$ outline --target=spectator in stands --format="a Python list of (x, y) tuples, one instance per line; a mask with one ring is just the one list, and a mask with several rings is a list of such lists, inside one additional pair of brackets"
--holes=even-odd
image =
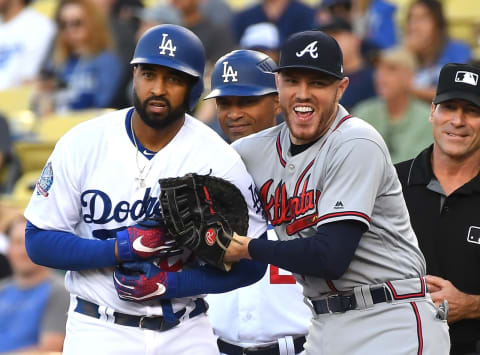
[(224, 0), (202, 0), (200, 4), (200, 9), (203, 15), (209, 18), (213, 23), (229, 27), (230, 29), (233, 18), (234, 13), (228, 2)]
[(15, 157), (14, 152), (11, 132), (7, 118), (0, 113), (0, 193), (10, 193), (12, 190), (15, 182), (21, 173), (19, 163)]
[(0, 91), (18, 86), (35, 79), (46, 56), (53, 40), (56, 32), (54, 23), (45, 16), (28, 7), (30, 0), (0, 0)]
[(266, 54), (277, 63), (279, 59), (280, 43), (280, 35), (277, 27), (271, 23), (265, 22), (251, 25), (247, 27), (243, 35), (240, 40), (240, 47), (243, 49), (260, 51)]
[(320, 29), (332, 36), (338, 43), (343, 53), (344, 59), (344, 74), (349, 77), (349, 85), (339, 102), (348, 110), (350, 110), (358, 103), (376, 95), (373, 80), (373, 69), (366, 61), (363, 57), (361, 50), (362, 39), (353, 31), (351, 24), (341, 18), (332, 18), (329, 22), (320, 27)]
[(315, 22), (319, 26), (323, 26), (329, 23), (335, 18), (340, 18), (350, 24), (358, 37), (362, 39), (362, 53), (366, 56), (374, 55), (376, 51), (394, 46), (397, 41), (397, 33), (395, 19), (396, 6), (389, 1), (381, 0), (351, 1), (353, 0), (323, 0), (316, 8)]
[(57, 112), (62, 111), (109, 107), (121, 81), (123, 72), (121, 62), (112, 50), (112, 41), (104, 13), (98, 9), (90, 0), (62, 0), (59, 5), (55, 17), (59, 31), (59, 35), (54, 49), (52, 62), (45, 70), (54, 73), (58, 83), (53, 96), (55, 103), (54, 107)]
[(135, 38), (135, 42), (137, 42), (146, 30), (158, 25), (164, 24), (168, 24), (183, 25), (182, 16), (180, 12), (176, 8), (171, 5), (167, 4), (162, 4), (147, 8), (136, 9), (135, 15), (139, 20), (139, 27), (136, 34)]
[(426, 146), (433, 142), (430, 123), (428, 119), (430, 107), (425, 103), (412, 96), (410, 90), (414, 77), (416, 63), (414, 55), (403, 47), (395, 47), (381, 52), (378, 61), (375, 73), (375, 84), (378, 96), (361, 103), (353, 110), (354, 114), (373, 125), (383, 137), (389, 149), (391, 157), (394, 163), (414, 157)]
[(63, 278), (49, 269), (35, 264), (29, 259), (25, 247), (25, 233), (26, 221), (23, 216), (19, 216), (10, 223), (7, 234), (10, 239), (8, 255), (13, 271), (13, 278), (1, 281), (0, 286), (0, 352), (23, 351), (30, 353), (44, 351), (61, 351), (65, 334), (66, 314), (69, 302), (69, 297), (63, 285)]
[(202, 42), (205, 48), (207, 63), (207, 73), (217, 59), (227, 52), (232, 50), (234, 47), (234, 43), (233, 36), (229, 27), (220, 24), (216, 24), (203, 14), (200, 10), (200, 0), (171, 0), (171, 4), (181, 13), (183, 25), (196, 34)]
[(253, 24), (264, 22), (269, 22), (275, 24), (279, 30), (281, 43), (289, 36), (294, 33), (314, 28), (314, 16), (315, 12), (312, 8), (301, 1), (295, 0), (262, 0), (260, 3), (239, 12), (234, 16), (233, 25), (233, 31), (238, 44), (247, 27)]
[[(6, 277), (11, 276), (12, 272), (10, 264), (6, 255), (7, 254), (8, 244), (9, 244), (7, 235), (6, 234), (6, 229), (9, 223), (9, 217), (7, 212), (11, 210), (8, 205), (2, 203), (0, 206), (0, 280)], [(16, 213), (19, 214), (20, 212)]]
[(136, 34), (138, 30), (140, 21), (136, 15), (138, 11), (144, 8), (142, 0), (93, 0), (95, 4), (108, 18), (108, 23), (113, 40), (113, 48), (123, 65), (123, 79), (118, 91), (114, 96), (111, 107), (118, 108), (129, 106), (130, 92), (126, 93), (126, 89), (131, 79), (130, 62), (137, 42)]
[(448, 34), (447, 23), (443, 10), (441, 1), (436, 0), (415, 0), (408, 9), (405, 33), (405, 44), (416, 56), (419, 63), (419, 67), (417, 71), (413, 88), (414, 95), (430, 104), (435, 94), (435, 89), (442, 66), (449, 62), (466, 63), (471, 59), (471, 51), (468, 45), (460, 41), (449, 38)]

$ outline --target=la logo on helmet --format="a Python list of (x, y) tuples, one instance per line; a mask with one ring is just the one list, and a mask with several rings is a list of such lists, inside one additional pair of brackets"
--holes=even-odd
[(234, 71), (231, 65), (228, 65), (228, 61), (224, 61), (223, 64), (224, 68), (222, 76), (224, 83), (229, 82), (229, 78), (231, 78), (231, 81), (234, 82), (238, 82), (237, 75), (238, 75), (238, 71)]
[(298, 52), (296, 52), (296, 56), (298, 57), (302, 57), (304, 55), (308, 52), (312, 58), (317, 58), (318, 56), (318, 52), (317, 42), (319, 41), (313, 41), (305, 47), (302, 51)]
[(167, 51), (169, 52), (168, 55), (172, 57), (176, 56), (175, 55), (176, 47), (175, 45), (174, 47), (171, 39), (167, 39), (168, 35), (167, 33), (162, 33), (162, 42), (160, 46), (159, 45), (160, 53), (160, 54), (165, 55), (166, 50)]

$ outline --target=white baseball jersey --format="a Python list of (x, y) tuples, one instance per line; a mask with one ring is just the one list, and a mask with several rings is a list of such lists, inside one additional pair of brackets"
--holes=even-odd
[[(297, 284), (293, 275), (289, 272), (269, 264), (267, 271), (262, 279), (257, 283), (222, 294), (209, 294), (206, 298), (210, 306), (208, 313), (216, 335), (229, 342), (243, 347), (247, 347), (274, 342), (278, 339), (287, 336), (307, 335), (312, 313), (303, 301), (302, 289), (301, 285)], [(268, 240), (278, 240), (274, 231), (269, 225)]]
[(347, 270), (341, 278), (333, 281), (311, 276), (296, 275), (297, 280), (303, 285), (305, 297), (315, 298), (332, 291), (350, 291), (356, 286), (371, 284), (380, 284), (385, 281), (419, 277), (425, 275), (425, 260), (418, 247), (416, 237), (409, 223), (409, 217), (395, 169), (391, 162), (387, 148), (381, 137), (368, 123), (350, 115), (340, 104), (337, 116), (326, 134), (305, 151), (294, 156), (289, 152), (290, 142), (289, 131), (285, 124), (236, 141), (233, 145), (242, 157), (257, 186), (267, 215), (281, 240), (311, 237), (322, 224), (343, 220), (356, 220), (366, 224), (370, 228), (363, 235)]
[[(158, 179), (184, 175), (191, 172), (214, 175), (230, 181), (239, 188), (246, 200), (249, 208), (249, 236), (257, 237), (266, 231), (266, 226), (252, 180), (238, 154), (206, 125), (187, 114), (183, 126), (169, 144), (150, 159), (138, 151), (131, 138), (130, 120), (133, 109), (123, 109), (83, 123), (75, 127), (59, 140), (44, 170), (25, 213), (26, 218), (38, 228), (70, 232), (82, 238), (93, 239), (114, 238), (118, 228), (132, 225), (159, 212), (159, 188)], [(69, 292), (84, 299), (120, 312), (133, 315), (162, 315), (159, 301), (155, 300), (139, 304), (120, 300), (113, 284), (113, 268), (79, 271), (69, 271), (66, 276), (66, 287)], [(179, 271), (191, 255), (186, 250), (183, 255), (172, 257), (160, 264), (164, 271)], [(191, 302), (191, 298), (172, 299), (173, 311), (178, 311)], [(146, 187), (140, 187), (136, 181), (142, 168)]]

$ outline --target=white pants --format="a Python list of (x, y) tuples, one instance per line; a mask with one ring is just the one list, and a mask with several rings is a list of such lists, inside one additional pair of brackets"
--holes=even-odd
[(219, 354), (216, 342), (209, 319), (204, 313), (183, 321), (175, 327), (163, 332), (119, 325), (69, 310), (63, 354), (70, 355), (155, 355), (159, 354), (164, 355), (199, 354), (204, 355)]
[(423, 298), (375, 304), (372, 308), (357, 310), (352, 310), (342, 313), (316, 315), (312, 320), (305, 346), (305, 353), (311, 355), (449, 355), (450, 341), (447, 322), (436, 318), (437, 310), (428, 294)]

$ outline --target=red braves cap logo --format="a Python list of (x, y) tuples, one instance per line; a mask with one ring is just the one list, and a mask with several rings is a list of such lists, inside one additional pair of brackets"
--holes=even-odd
[(216, 235), (216, 233), (214, 229), (212, 228), (210, 228), (206, 231), (205, 236), (205, 240), (208, 245), (211, 246), (215, 243)]

